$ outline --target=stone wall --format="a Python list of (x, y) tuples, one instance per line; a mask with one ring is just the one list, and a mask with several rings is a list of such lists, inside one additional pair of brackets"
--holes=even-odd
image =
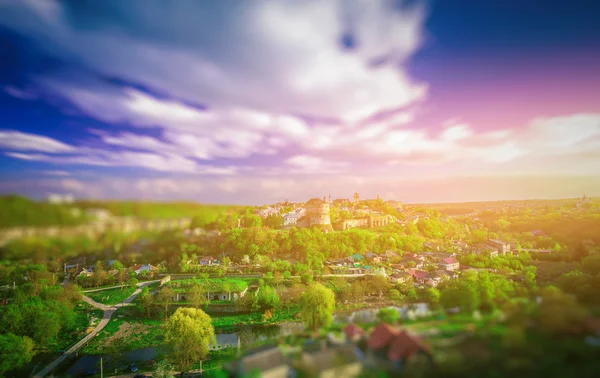
[(384, 226), (388, 225), (390, 220), (389, 216), (385, 215), (379, 215), (375, 216), (371, 216), (363, 218), (345, 220), (335, 224), (335, 230), (346, 230), (351, 228), (362, 227), (377, 227)]

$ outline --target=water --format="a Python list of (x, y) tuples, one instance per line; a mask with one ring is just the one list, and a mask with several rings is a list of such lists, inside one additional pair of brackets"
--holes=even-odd
[[(216, 350), (227, 348), (237, 348), (239, 340), (240, 347), (275, 339), (281, 336), (286, 336), (303, 332), (306, 328), (302, 322), (287, 322), (276, 326), (245, 326), (232, 333), (220, 333), (216, 335), (216, 344), (211, 346), (211, 349)], [(122, 353), (119, 359), (119, 365), (127, 365), (131, 363), (139, 363), (159, 359), (162, 353), (162, 346), (139, 349)], [(359, 322), (377, 322), (377, 314), (380, 308), (356, 310), (349, 314), (334, 314), (334, 322), (339, 323)], [(90, 370), (99, 371), (100, 356), (90, 355), (84, 355), (68, 368), (66, 374), (75, 375)], [(390, 307), (397, 310), (402, 318), (421, 317), (431, 315), (427, 304), (414, 304), (401, 307)], [(106, 371), (110, 371), (110, 359), (104, 355), (105, 367)]]
[[(237, 332), (216, 334), (216, 344), (210, 346), (212, 350), (218, 350), (228, 348), (237, 348), (239, 339), (240, 346), (243, 347), (257, 343), (274, 339), (280, 336), (285, 336), (303, 331), (304, 327), (303, 323), (295, 322), (291, 322), (276, 326), (249, 326), (240, 328)], [(104, 357), (104, 369), (108, 372), (115, 367), (110, 363), (110, 356), (84, 355), (66, 370), (66, 375), (76, 375), (89, 370), (94, 370), (99, 371), (100, 358)], [(122, 353), (118, 359), (118, 366), (126, 366), (132, 363), (140, 363), (161, 358), (163, 346), (139, 349)]]

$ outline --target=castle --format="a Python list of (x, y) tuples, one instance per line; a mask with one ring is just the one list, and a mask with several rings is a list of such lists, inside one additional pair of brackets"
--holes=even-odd
[(331, 231), (333, 230), (330, 219), (330, 209), (329, 204), (327, 201), (316, 198), (312, 198), (305, 205), (306, 215), (297, 221), (297, 227), (303, 228), (316, 227), (320, 228), (325, 231)]
[[(325, 196), (323, 199), (315, 198), (309, 200), (305, 205), (306, 215), (297, 220), (296, 226), (300, 228), (305, 228), (316, 227), (321, 229), (326, 232), (331, 231), (334, 229), (331, 223), (330, 214), (331, 195), (328, 202)], [(388, 225), (392, 218), (387, 215), (383, 215), (370, 213), (366, 216), (355, 219), (347, 219), (335, 224), (335, 230), (345, 230), (357, 227), (379, 227)], [(332, 202), (337, 205), (350, 205), (350, 200), (338, 199)], [(355, 193), (353, 197), (356, 204), (360, 201), (358, 193)], [(394, 208), (398, 209), (402, 205), (394, 201)]]

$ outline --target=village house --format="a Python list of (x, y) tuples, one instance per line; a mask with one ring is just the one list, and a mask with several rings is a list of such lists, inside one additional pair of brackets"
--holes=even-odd
[(460, 265), (459, 261), (457, 260), (453, 257), (443, 258), (438, 264), (438, 267), (445, 270), (450, 271), (455, 271), (459, 269)]
[(375, 263), (380, 263), (382, 260), (380, 256), (371, 252), (366, 252), (365, 255), (366, 260)]
[(396, 371), (406, 364), (410, 360), (421, 354), (426, 355), (431, 361), (431, 349), (417, 337), (408, 333), (407, 331), (400, 331), (383, 322), (376, 326), (369, 336), (367, 343), (369, 352), (367, 359), (367, 364), (371, 366), (385, 367), (388, 370)]
[(199, 257), (198, 263), (203, 266), (208, 266), (219, 265), (219, 260), (212, 256), (202, 256), (204, 257)]
[(76, 277), (78, 278), (81, 277), (90, 277), (92, 274), (91, 269), (88, 269), (82, 268), (80, 272), (78, 273)]
[(152, 265), (148, 264), (141, 265), (139, 264), (135, 264), (129, 269), (137, 275), (141, 274), (144, 272), (152, 273), (158, 270), (158, 268)]
[(409, 268), (413, 268), (422, 269), (424, 266), (424, 260), (420, 258), (410, 258), (404, 257), (404, 258), (400, 260), (399, 264), (393, 264), (395, 265), (399, 265), (403, 267), (404, 269)]
[(422, 284), (427, 283), (430, 279), (429, 273), (425, 271), (413, 269), (408, 271), (409, 274), (414, 278), (415, 282), (421, 283)]
[(345, 327), (344, 327), (343, 331), (348, 342), (356, 342), (366, 337), (365, 331), (360, 327), (354, 324), (354, 323), (350, 323)]
[[(222, 289), (218, 291), (210, 291), (206, 293), (207, 300), (212, 301), (218, 301), (216, 300), (225, 301), (229, 301), (241, 298), (245, 296), (248, 291), (248, 287), (246, 287), (242, 290), (237, 290), (225, 291)], [(186, 302), (189, 298), (189, 292), (181, 291), (183, 292), (177, 292), (173, 295), (172, 300)]]
[(257, 375), (263, 378), (287, 378), (292, 370), (287, 360), (280, 350), (277, 346), (268, 345), (249, 352), (239, 360), (225, 367), (228, 371), (231, 377), (245, 377)]
[(394, 284), (409, 282), (412, 278), (412, 277), (409, 273), (405, 272), (397, 272), (389, 276), (390, 281)]
[(360, 353), (355, 345), (351, 344), (346, 344), (341, 346), (329, 347), (322, 347), (321, 349), (308, 352), (306, 351), (302, 353), (300, 365), (302, 371), (308, 373), (309, 377), (330, 378), (345, 377), (349, 378), (358, 376), (362, 369), (362, 364), (359, 357)]
[(492, 246), (494, 248), (498, 249), (499, 253), (503, 254), (501, 255), (507, 255), (505, 254), (510, 253), (510, 243), (495, 239), (492, 239), (488, 240), (488, 245)]
[(297, 221), (300, 217), (297, 212), (293, 211), (288, 213), (283, 216), (283, 225), (284, 227), (288, 227), (296, 225)]

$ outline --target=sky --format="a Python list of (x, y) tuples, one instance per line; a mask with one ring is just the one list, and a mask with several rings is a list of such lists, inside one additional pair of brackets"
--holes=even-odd
[(312, 197), (349, 198), (356, 191), (364, 198), (380, 197), (409, 203), (576, 197), (584, 194), (600, 196), (600, 3), (596, 1), (364, 0), (214, 1), (106, 0), (102, 1), (0, 0), (0, 192), (43, 198), (50, 193), (70, 193), (79, 198), (157, 200), (190, 200), (211, 203), (262, 204), (285, 200), (304, 201)]

